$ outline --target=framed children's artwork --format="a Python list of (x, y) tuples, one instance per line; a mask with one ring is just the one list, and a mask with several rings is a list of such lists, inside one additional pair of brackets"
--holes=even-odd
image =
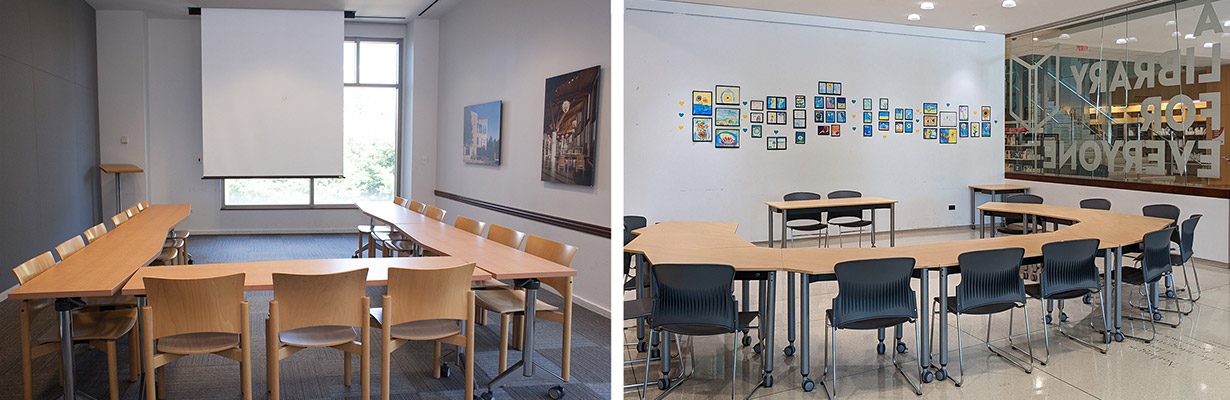
[(806, 138), (807, 136), (805, 131), (796, 131), (795, 134), (795, 143), (798, 144), (805, 144), (806, 142)]
[(863, 112), (863, 123), (865, 124), (869, 124), (873, 123), (873, 113), (871, 112)]
[(880, 98), (879, 101), (879, 109), (882, 110), (889, 110), (889, 99), (887, 98)]
[(981, 127), (980, 123), (976, 122), (971, 122), (973, 123), (969, 123), (970, 128), (970, 137), (980, 137), (981, 135)]
[(873, 136), (873, 132), (872, 125), (868, 124), (863, 126), (863, 136), (866, 137), (871, 137)]
[(923, 107), (922, 112), (924, 114), (938, 114), (938, 103), (923, 103)]
[(763, 135), (763, 129), (762, 125), (752, 125), (750, 130), (752, 139), (753, 138), (761, 138)]
[(991, 137), (991, 126), (990, 122), (982, 122), (981, 125), (981, 131), (982, 137)]
[(894, 123), (894, 132), (899, 134), (904, 133), (904, 123), (900, 121), (898, 121)]
[(717, 85), (715, 88), (715, 104), (720, 105), (740, 105), (740, 87), (738, 86)]
[(960, 121), (969, 121), (969, 105), (959, 105), (958, 110), (958, 117)]
[(913, 120), (914, 118), (913, 113), (914, 115), (914, 110), (910, 108), (907, 108), (903, 110), (903, 119), (908, 120)]
[(715, 121), (714, 126), (723, 127), (740, 126), (740, 108), (732, 108), (716, 107), (714, 110), (714, 114)]
[(826, 109), (836, 109), (836, 98), (834, 97), (826, 97), (825, 102)]
[(807, 106), (806, 103), (806, 96), (804, 95), (796, 95), (795, 98), (795, 107), (798, 108), (804, 108)]
[(797, 118), (793, 119), (793, 128), (797, 129), (801, 129), (806, 128), (807, 123), (805, 118)]
[(939, 113), (939, 121), (940, 127), (957, 127), (957, 113), (952, 111), (943, 111)]
[(970, 132), (969, 123), (967, 122), (960, 122), (959, 125), (959, 137), (968, 137), (970, 136)]
[(739, 129), (721, 128), (715, 128), (715, 148), (739, 148)]
[(787, 150), (786, 136), (774, 136), (766, 138), (766, 142), (767, 150)]
[(823, 109), (824, 107), (825, 102), (823, 97), (821, 96), (814, 96), (814, 108), (819, 109)]
[(796, 119), (805, 119), (806, 117), (806, 110), (800, 109), (795, 109), (797, 110), (793, 110), (793, 118)]
[(940, 144), (953, 144), (957, 143), (958, 137), (958, 132), (957, 128), (940, 128), (939, 139)]
[(888, 121), (880, 121), (878, 124), (878, 130), (886, 132), (890, 130), (890, 122)]
[(825, 119), (827, 123), (835, 123), (836, 121), (836, 112), (834, 111), (826, 111)]
[(820, 123), (824, 121), (824, 110), (814, 110), (814, 122)]
[(981, 120), (984, 121), (990, 121), (991, 119), (991, 107), (989, 106), (982, 106), (981, 109)]
[(773, 111), (769, 111), (767, 112), (766, 113), (766, 123), (771, 125), (778, 124), (778, 112)]
[(836, 123), (846, 123), (846, 115), (845, 111), (837, 111), (836, 114)]
[(923, 118), (922, 123), (924, 127), (938, 127), (938, 117), (935, 115), (924, 115)]
[(881, 121), (889, 121), (890, 119), (890, 115), (888, 111), (880, 111), (878, 114), (878, 120)]
[(763, 111), (765, 108), (765, 102), (762, 100), (751, 100), (749, 104), (752, 111)]
[(904, 115), (903, 109), (899, 108), (895, 108), (894, 110), (893, 119), (898, 120), (900, 120), (904, 118), (903, 113)]
[(904, 133), (905, 133), (909, 134), (914, 132), (914, 122), (912, 121), (905, 121), (904, 124)]
[(840, 110), (845, 110), (846, 108), (846, 98), (844, 97), (837, 97), (836, 100), (837, 109)]
[(829, 136), (829, 126), (827, 125), (817, 125), (817, 135), (820, 136)]
[(772, 125), (783, 125), (787, 124), (787, 113), (783, 111), (771, 111), (767, 113), (767, 119), (766, 123)]
[(711, 118), (698, 118), (694, 117), (692, 127), (692, 142), (707, 142), (713, 140), (713, 123)]
[(692, 114), (696, 116), (708, 116), (712, 115), (713, 109), (713, 92), (705, 91), (692, 91)]
[(841, 125), (831, 125), (830, 128), (830, 135), (833, 137), (839, 137), (841, 134)]
[(929, 140), (933, 140), (937, 139), (938, 135), (937, 128), (923, 128), (923, 139)]
[(873, 100), (870, 98), (863, 98), (863, 110), (873, 110)]
[(749, 122), (754, 123), (764, 123), (765, 117), (765, 112), (750, 112), (749, 115)]
[(766, 98), (766, 108), (769, 110), (787, 110), (786, 98), (778, 96), (770, 96)]

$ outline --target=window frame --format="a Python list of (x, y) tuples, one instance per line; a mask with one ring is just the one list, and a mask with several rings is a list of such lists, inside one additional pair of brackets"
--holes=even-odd
[[(402, 144), (404, 128), (405, 64), (405, 54), (404, 39), (362, 36), (345, 36), (343, 42), (355, 42), (355, 83), (347, 83), (342, 79), (343, 87), (364, 87), (393, 88), (397, 89), (397, 106), (395, 141), (395, 157), (393, 195), (400, 195), (403, 159)], [(398, 44), (398, 79), (396, 84), (368, 84), (360, 83), (361, 42), (382, 42)], [(226, 179), (222, 179), (221, 198), (221, 210), (323, 210), (354, 209), (358, 207), (354, 204), (317, 204), (316, 199), (316, 178), (287, 178), (291, 179), (306, 179), (309, 183), (309, 202), (305, 204), (262, 204), (230, 205), (226, 203)]]

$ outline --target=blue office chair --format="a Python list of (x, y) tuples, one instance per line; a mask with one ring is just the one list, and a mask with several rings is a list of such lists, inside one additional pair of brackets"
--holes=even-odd
[[(1145, 234), (1141, 245), (1142, 255), (1135, 268), (1123, 268), (1121, 279), (1123, 283), (1140, 286), (1143, 294), (1143, 301), (1147, 302), (1146, 310), (1148, 315), (1143, 318), (1128, 316), (1123, 317), (1132, 320), (1146, 321), (1150, 323), (1151, 334), (1149, 338), (1128, 334), (1124, 336), (1150, 343), (1156, 336), (1156, 324), (1161, 323), (1174, 327), (1178, 326), (1182, 321), (1182, 313), (1178, 313), (1178, 321), (1172, 324), (1161, 321), (1161, 315), (1157, 308), (1157, 302), (1151, 292), (1157, 290), (1157, 284), (1166, 276), (1172, 273), (1172, 267), (1169, 240), (1175, 228), (1170, 227)], [(1177, 310), (1178, 306), (1178, 299), (1174, 299)]]
[[(835, 225), (839, 227), (839, 248), (843, 245), (841, 237), (844, 233), (857, 231), (859, 235), (859, 248), (862, 244), (862, 232), (864, 228), (872, 225), (871, 221), (864, 218), (864, 210), (860, 208), (852, 208), (848, 209), (828, 210), (826, 222), (830, 225)], [(828, 198), (832, 199), (853, 198), (858, 198), (863, 196), (860, 192), (851, 190), (839, 190), (828, 193)], [(850, 228), (849, 230), (840, 228)]]
[[(1102, 283), (1095, 261), (1099, 243), (1098, 239), (1083, 239), (1067, 241), (1054, 242), (1043, 245), (1043, 266), (1039, 276), (1039, 283), (1025, 285), (1025, 291), (1029, 297), (1038, 299), (1044, 303), (1054, 300), (1064, 300), (1082, 297), (1087, 294), (1097, 294), (1100, 306), (1105, 313), (1105, 294), (1101, 291)], [(1107, 349), (1070, 335), (1063, 330), (1063, 322), (1055, 324), (1060, 334), (1105, 354)], [(1038, 359), (1043, 366), (1047, 364), (1050, 355), (1049, 340), (1050, 321), (1048, 315), (1044, 322), (1044, 337), (1046, 345), (1046, 359)], [(1104, 317), (1102, 333), (1106, 335), (1106, 321)]]

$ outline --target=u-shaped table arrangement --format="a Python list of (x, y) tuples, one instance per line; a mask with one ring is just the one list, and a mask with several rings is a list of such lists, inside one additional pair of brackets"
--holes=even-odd
[[(1005, 248), (1023, 248), (1025, 260), (1041, 258), (1043, 245), (1053, 242), (1093, 238), (1099, 240), (1099, 250), (1104, 252), (1106, 267), (1114, 269), (1113, 279), (1106, 279), (1104, 292), (1113, 295), (1113, 309), (1103, 306), (1104, 342), (1123, 341), (1119, 272), (1122, 267), (1123, 247), (1140, 243), (1144, 234), (1167, 227), (1173, 222), (1165, 219), (1105, 211), (1052, 205), (991, 202), (977, 207), (984, 217), (1020, 216), (1025, 220), (1043, 221), (1066, 225), (1063, 229), (1040, 233), (894, 247), (864, 248), (782, 248), (760, 247), (736, 234), (737, 223), (718, 222), (666, 221), (634, 231), (638, 236), (625, 246), (624, 251), (638, 255), (637, 279), (648, 276), (644, 266), (652, 264), (714, 264), (729, 265), (739, 272), (767, 272), (767, 279), (761, 281), (760, 326), (758, 333), (763, 345), (762, 359), (763, 373), (759, 387), (771, 387), (773, 383), (774, 334), (777, 273), (802, 274), (830, 278), (835, 276), (834, 268), (838, 263), (857, 260), (902, 257), (914, 257), (919, 280), (919, 329), (922, 335), (919, 362), (925, 374), (948, 373), (947, 312), (939, 312), (939, 366), (934, 365), (929, 348), (929, 274), (934, 271), (939, 273), (939, 298), (948, 297), (948, 274), (957, 266), (959, 254), (975, 251)], [(802, 328), (800, 344), (800, 369), (806, 383), (809, 373), (809, 302), (808, 279), (801, 279), (798, 290)], [(791, 317), (789, 340), (793, 342), (794, 321)], [(643, 282), (638, 282), (638, 295), (643, 295)], [(774, 215), (770, 204), (770, 221)], [(796, 299), (790, 298), (788, 304), (793, 304)]]

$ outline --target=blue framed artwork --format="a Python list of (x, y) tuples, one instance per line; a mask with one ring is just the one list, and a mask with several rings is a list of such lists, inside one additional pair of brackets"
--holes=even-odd
[(878, 130), (886, 132), (890, 130), (890, 122), (888, 121), (880, 121), (878, 124)]
[(719, 107), (714, 109), (715, 119), (714, 125), (721, 127), (740, 126), (740, 108), (729, 108)]
[(937, 128), (923, 128), (923, 139), (928, 140), (935, 140), (938, 136), (938, 132)]
[(903, 119), (908, 120), (912, 120), (914, 119), (913, 114), (914, 109), (908, 108), (903, 110)]
[(967, 122), (960, 122), (959, 125), (959, 137), (968, 137), (970, 136), (970, 132), (969, 123)]
[(872, 125), (868, 124), (863, 126), (863, 136), (866, 137), (872, 137), (873, 134)]
[(881, 121), (888, 121), (890, 120), (890, 116), (889, 111), (880, 111), (878, 115), (878, 120)]
[(836, 114), (836, 123), (845, 123), (846, 121), (846, 115), (845, 111), (837, 111)]
[(981, 125), (981, 129), (982, 137), (991, 137), (991, 126), (990, 122), (982, 122)]
[(914, 122), (912, 121), (905, 121), (904, 124), (904, 133), (908, 134), (913, 133), (914, 129)]
[(923, 114), (938, 114), (938, 103), (923, 103), (923, 108), (922, 110)]
[(805, 131), (796, 131), (795, 134), (795, 143), (798, 144), (805, 144), (806, 142), (806, 138), (807, 136)]
[(958, 139), (958, 128), (940, 128), (939, 138), (940, 144), (956, 144)]
[(873, 122), (873, 117), (872, 112), (863, 112), (863, 123), (866, 124), (872, 124)]
[(464, 107), (463, 134), (463, 161), (468, 164), (487, 165), (496, 166), (500, 165), (501, 143), (501, 123), (502, 101), (496, 101), (473, 105)]
[(715, 148), (739, 148), (739, 129), (722, 128), (717, 128), (715, 131)]
[(713, 109), (713, 92), (707, 91), (692, 91), (692, 114), (696, 116), (708, 116), (712, 115)]
[(819, 109), (823, 109), (824, 107), (824, 98), (821, 96), (815, 96), (814, 99), (814, 108)]
[(894, 114), (893, 115), (895, 120), (899, 120), (903, 119), (903, 109), (899, 108), (895, 108), (894, 110)]
[(847, 105), (846, 98), (844, 97), (837, 97), (836, 100), (837, 109), (842, 110), (846, 109), (846, 103)]

